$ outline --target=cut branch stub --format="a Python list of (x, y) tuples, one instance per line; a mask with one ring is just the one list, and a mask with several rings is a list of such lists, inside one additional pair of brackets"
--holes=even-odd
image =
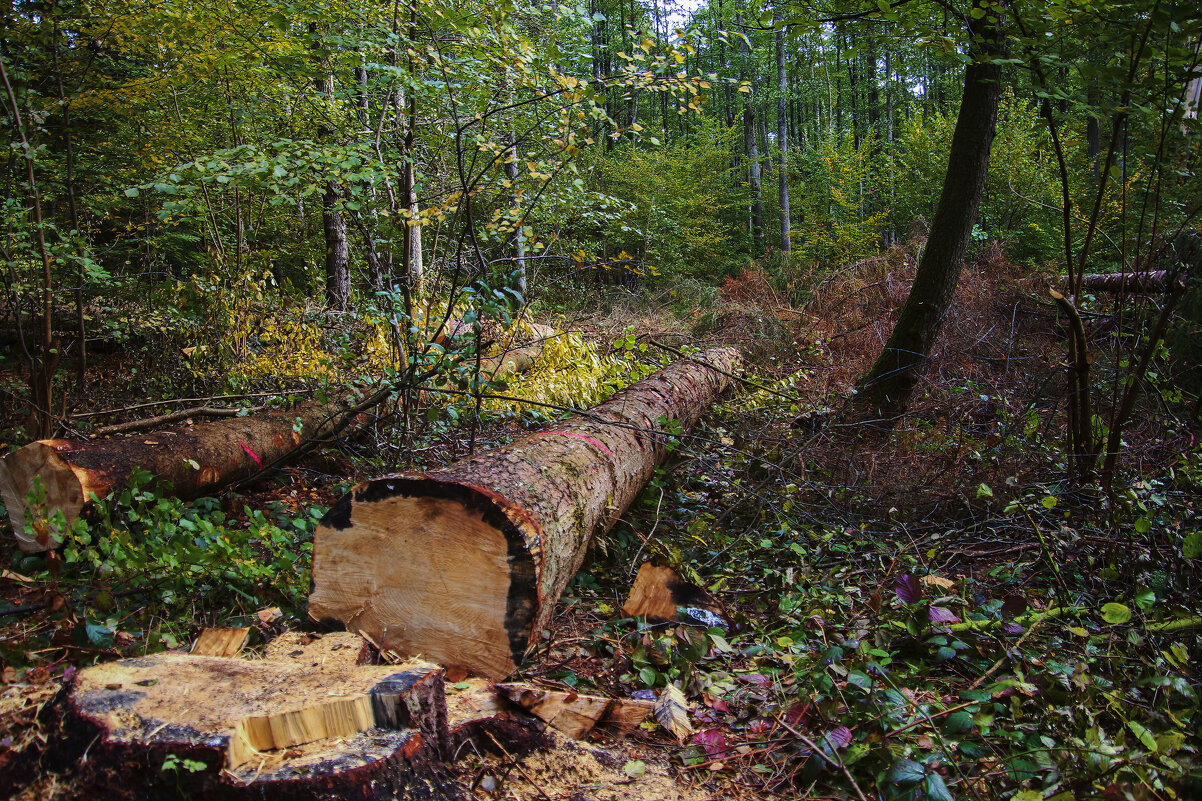
[[(38, 440), (6, 456), (0, 464), (0, 492), (8, 510), (19, 546), (27, 553), (41, 552), (52, 546), (54, 535), (62, 536), (50, 518), (59, 510), (68, 527), (96, 497), (102, 498), (128, 484), (137, 468), (148, 471), (156, 481), (170, 482), (175, 496), (189, 500), (258, 472), (263, 466), (289, 453), (304, 440), (325, 436), (347, 410), (343, 404), (310, 402), (290, 410), (223, 420), (119, 439), (74, 441), (58, 439)], [(27, 499), (39, 483), (43, 499), (31, 507)], [(25, 533), (27, 519), (33, 525), (33, 535)]]
[(740, 357), (734, 348), (718, 348), (679, 362), (634, 385), (589, 412), (577, 415), (551, 429), (526, 436), (507, 446), (456, 462), (436, 472), (387, 476), (360, 485), (341, 499), (321, 521), (315, 536), (310, 617), (361, 632), (383, 649), (418, 655), (496, 679), (510, 674), (546, 625), (557, 599), (581, 564), (592, 534), (608, 530), (641, 490), (667, 452), (669, 429), (688, 429), (731, 382)]

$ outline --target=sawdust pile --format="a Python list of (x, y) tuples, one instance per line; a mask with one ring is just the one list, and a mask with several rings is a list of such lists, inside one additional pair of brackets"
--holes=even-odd
[[(551, 748), (535, 752), (518, 761), (514, 768), (508, 760), (485, 759), (476, 770), (476, 793), (490, 798), (526, 801), (548, 797), (557, 801), (702, 801), (710, 795), (673, 778), (667, 763), (647, 754), (645, 749), (625, 749), (620, 746), (605, 748), (575, 741), (551, 730), (555, 740)], [(646, 769), (635, 778), (625, 772), (626, 764), (636, 760), (641, 761)]]

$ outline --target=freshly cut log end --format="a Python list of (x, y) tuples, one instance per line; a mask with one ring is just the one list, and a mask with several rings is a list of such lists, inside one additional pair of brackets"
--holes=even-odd
[[(530, 645), (532, 622), (539, 601), (533, 557), (526, 543), (538, 540), (538, 527), (521, 510), (485, 488), (422, 476), (396, 476), (370, 481), (342, 498), (323, 519), (323, 533), (313, 559), (321, 564), (321, 579), (310, 598), (309, 613), (315, 620), (370, 633), (380, 648), (407, 654), (418, 653), (448, 667), (461, 667), (491, 677), (510, 673)], [(379, 558), (383, 554), (397, 554), (400, 558)]]
[[(60, 510), (68, 524), (78, 517), (87, 500), (86, 476), (78, 475), (68, 463), (58, 455), (58, 447), (70, 444), (60, 440), (45, 440), (29, 444), (0, 461), (0, 494), (9, 513), (14, 534), (21, 550), (27, 553), (43, 552), (52, 546), (51, 536), (59, 533), (46, 521), (38, 520), (36, 510), (32, 509), (29, 500), (32, 491), (37, 506), (44, 510)], [(35, 531), (26, 533), (26, 521), (33, 523)], [(36, 512), (31, 520), (30, 511)]]
[(430, 473), (392, 475), (360, 485), (341, 498), (322, 520), (315, 534), (309, 614), (314, 621), (359, 632), (382, 649), (428, 658), (496, 680), (512, 673), (549, 622), (554, 605), (582, 563), (593, 533), (608, 530), (641, 490), (667, 453), (668, 425), (689, 429), (729, 383), (740, 358), (734, 349), (720, 348), (687, 358), (628, 388), (586, 414)]
[(189, 759), (198, 765), (193, 776), (208, 797), (235, 796), (237, 790), (249, 789), (251, 797), (321, 797), (321, 793), (345, 793), (347, 797), (361, 798), (363, 788), (381, 775), (407, 774), (441, 757), (449, 741), (441, 668), (417, 661), (398, 666), (311, 665), (306, 661), (249, 660), (168, 653), (102, 664), (80, 671), (66, 696), (67, 728), (96, 739), (88, 758), (114, 772), (113, 787), (132, 777), (118, 777), (121, 771), (175, 755), (177, 760)]

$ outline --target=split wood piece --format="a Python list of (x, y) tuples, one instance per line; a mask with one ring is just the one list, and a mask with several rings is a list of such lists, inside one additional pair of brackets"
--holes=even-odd
[(1163, 291), (1168, 288), (1168, 270), (1156, 270), (1143, 272), (1104, 274), (1091, 274), (1083, 276), (1082, 287), (1089, 290), (1116, 293), (1149, 293)]
[(190, 653), (195, 656), (233, 657), (238, 655), (246, 644), (249, 634), (249, 628), (205, 628), (193, 644)]
[[(36, 441), (6, 456), (0, 464), (0, 493), (8, 510), (19, 546), (28, 554), (45, 551), (60, 533), (50, 519), (55, 512), (62, 512), (68, 527), (92, 501), (92, 495), (101, 498), (126, 486), (137, 468), (148, 471), (156, 481), (170, 482), (174, 496), (189, 500), (251, 475), (308, 439), (325, 437), (347, 410), (342, 403), (308, 402), (290, 410), (278, 410), (261, 415), (220, 420), (172, 430), (118, 439), (77, 441), (57, 439)], [(26, 501), (39, 479), (44, 492), (43, 501), (31, 507)], [(33, 525), (33, 535), (25, 533), (27, 520)]]
[(603, 719), (611, 703), (609, 698), (557, 691), (521, 684), (497, 684), (497, 690), (524, 710), (536, 716), (561, 732), (575, 739), (584, 739)]
[(447, 717), (450, 759), (454, 761), (469, 753), (490, 753), (500, 755), (499, 743), (511, 755), (519, 755), (551, 745), (551, 739), (543, 722), (519, 710), (501, 696), (492, 682), (477, 677), (446, 686)]
[(705, 590), (682, 579), (674, 569), (647, 561), (641, 565), (628, 598), (621, 609), (626, 617), (644, 617), (652, 621), (662, 622), (680, 619), (705, 625), (726, 625), (720, 604)]
[(740, 360), (735, 348), (719, 348), (680, 361), (632, 386), (602, 404), (555, 426), (432, 472), (391, 475), (359, 485), (340, 499), (321, 521), (315, 535), (309, 615), (314, 620), (360, 632), (383, 649), (414, 654), (495, 679), (510, 675), (546, 626), (557, 600), (583, 561), (591, 536), (609, 529), (644, 486), (667, 453), (667, 426), (687, 430), (729, 384)]
[(497, 684), (497, 691), (512, 702), (573, 739), (584, 740), (597, 726), (610, 727), (624, 734), (632, 732), (654, 711), (655, 702), (632, 699), (618, 699), (545, 689), (523, 684)]
[(212, 798), (248, 789), (253, 797), (311, 797), (314, 789), (360, 798), (364, 787), (380, 774), (415, 769), (441, 758), (448, 742), (442, 669), (424, 662), (377, 666), (314, 666), (271, 660), (245, 660), (169, 653), (102, 664), (79, 671), (66, 697), (66, 728), (96, 739), (87, 757), (111, 768), (111, 782), (140, 781), (143, 777), (121, 775), (124, 769), (145, 773), (147, 765), (174, 755), (206, 766), (189, 777)]
[(348, 632), (332, 632), (324, 634), (316, 634), (296, 632), (285, 632), (272, 639), (266, 646), (263, 659), (328, 668), (351, 668), (367, 664), (373, 660), (370, 646), (363, 638)]
[(601, 721), (601, 726), (615, 731), (623, 735), (629, 734), (638, 728), (654, 711), (656, 705), (654, 701), (635, 699), (620, 699), (612, 699), (610, 705)]

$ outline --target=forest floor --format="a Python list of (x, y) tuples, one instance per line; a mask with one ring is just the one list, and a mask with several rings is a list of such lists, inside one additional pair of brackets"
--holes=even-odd
[[(678, 740), (652, 722), (621, 740), (605, 735), (513, 761), (473, 755), (455, 767), (466, 797), (530, 799), (919, 798), (1190, 798), (1202, 793), (1199, 607), (1199, 500), (1202, 496), (1202, 428), (1153, 392), (1126, 435), (1122, 489), (1108, 500), (1067, 480), (1063, 456), (1064, 341), (1044, 276), (1024, 274), (987, 248), (969, 268), (915, 401), (901, 419), (869, 419), (848, 402), (854, 382), (876, 355), (908, 290), (914, 258), (899, 249), (836, 274), (815, 287), (808, 305), (791, 307), (754, 271), (728, 281), (711, 302), (617, 292), (565, 324), (605, 346), (632, 330), (640, 353), (670, 356), (662, 346), (737, 344), (749, 355), (748, 383), (680, 441), (669, 462), (609, 535), (599, 539), (519, 678), (555, 688), (625, 697), (653, 695), (671, 681), (686, 690), (694, 732)], [(264, 639), (305, 624), (297, 608), (262, 616), (250, 598), (203, 592), (189, 604), (82, 581), (74, 585), (15, 554), (11, 537), (0, 531), (0, 659), (0, 791), (8, 774), (21, 798), (71, 798), (71, 775), (39, 773), (39, 712), (74, 669), (101, 660), (186, 644), (202, 625), (250, 623)], [(353, 480), (381, 469), (371, 441), (314, 457), (254, 493), (224, 501), (223, 531), (270, 523), (303, 539), (311, 522)], [(728, 625), (707, 629), (681, 622), (650, 624), (619, 612), (640, 564), (648, 558), (669, 564), (713, 598)], [(128, 366), (119, 353), (94, 366), (95, 408), (134, 403)], [(416, 453), (425, 466), (448, 461), (467, 446), (462, 428), (436, 429)], [(479, 431), (480, 446), (513, 436), (517, 423), (502, 415)], [(1093, 327), (1102, 374), (1116, 325), (1100, 318)], [(293, 587), (250, 576), (296, 599), (308, 566), (297, 563)]]

